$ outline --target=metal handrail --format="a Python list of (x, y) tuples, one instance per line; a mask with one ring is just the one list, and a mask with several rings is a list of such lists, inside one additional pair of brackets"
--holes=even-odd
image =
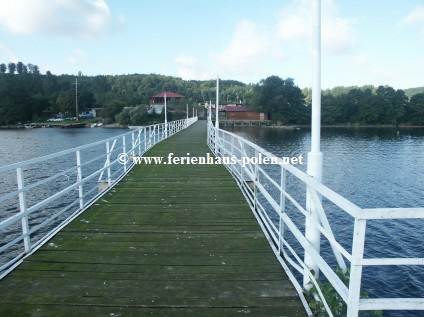
[[(20, 230), (12, 234), (5, 234), (0, 241), (0, 279), (5, 276), (22, 261), (24, 257), (32, 253), (60, 229), (85, 210), (128, 173), (135, 164), (132, 160), (120, 165), (118, 159), (111, 156), (119, 153), (128, 155), (129, 159), (136, 155), (141, 156), (153, 146), (197, 121), (197, 117), (185, 119), (159, 124), (138, 127), (134, 130), (117, 136), (48, 155), (0, 167), (0, 179), (3, 173), (9, 173), (16, 170), (17, 179), (17, 188), (10, 188), (9, 192), (3, 194), (0, 198), (0, 204), (7, 202), (18, 203), (19, 207), (18, 211), (4, 219), (0, 217), (0, 231), (5, 232), (9, 229), (16, 229), (17, 223), (21, 221)], [(34, 181), (30, 184), (26, 184), (25, 174), (27, 169), (35, 164), (42, 164), (50, 160), (65, 157), (73, 165), (43, 179)], [(47, 197), (29, 201), (27, 195), (29, 191), (42, 185), (51, 184), (55, 182), (59, 176), (67, 175), (67, 173), (75, 173), (76, 179), (64, 188), (55, 187), (56, 191)], [(67, 196), (74, 193), (74, 197), (64, 206), (56, 206), (51, 214), (44, 217), (40, 223), (31, 224), (29, 216), (41, 213), (46, 206), (58, 200), (64, 201)], [(102, 145), (107, 149), (101, 156), (91, 157), (83, 163), (81, 153), (87, 150), (91, 150)], [(91, 167), (96, 170), (91, 170), (84, 176), (83, 167)], [(37, 241), (33, 235), (41, 229), (48, 232), (37, 235)], [(94, 164), (99, 164), (99, 159), (104, 160), (104, 164), (97, 168)], [(58, 219), (62, 221), (49, 227), (47, 225)], [(98, 189), (99, 183), (106, 185)], [(106, 179), (103, 178), (103, 174), (107, 174)]]
[[(207, 145), (216, 156), (237, 158), (237, 164), (223, 164), (236, 180), (276, 255), (302, 299), (303, 288), (293, 274), (292, 269), (303, 275), (307, 275), (317, 289), (318, 295), (329, 315), (333, 315), (319, 287), (318, 280), (304, 262), (295, 249), (285, 237), (284, 233), (287, 229), (292, 233), (304, 252), (311, 256), (317, 266), (347, 305), (347, 317), (357, 317), (360, 310), (424, 310), (424, 298), (396, 298), (392, 299), (382, 298), (364, 299), (360, 297), (360, 287), (362, 279), (362, 268), (366, 266), (407, 265), (424, 265), (424, 258), (364, 258), (365, 236), (368, 221), (386, 219), (424, 219), (424, 208), (390, 208), (362, 209), (292, 165), (286, 164), (279, 158), (255, 144), (233, 133), (217, 128), (209, 120), (208, 127)], [(320, 250), (316, 250), (302, 231), (289, 216), (286, 212), (286, 202), (290, 203), (306, 220), (310, 221), (329, 242), (337, 262), (340, 268), (346, 268), (344, 260), (349, 262), (350, 273), (349, 285), (345, 285), (321, 255)], [(335, 238), (320, 198), (324, 197), (352, 217), (354, 224), (352, 235), (353, 239), (351, 252), (345, 249)], [(296, 179), (304, 184), (317, 208), (318, 217), (313, 217), (308, 207), (303, 207), (304, 203), (298, 201), (286, 191), (287, 174), (291, 174)], [(240, 156), (247, 156), (248, 150), (256, 156), (260, 154), (271, 159), (276, 159), (280, 165), (281, 181), (277, 182), (268, 171), (256, 163), (250, 163), (245, 168), (240, 161)], [(280, 198), (280, 202), (274, 199), (264, 183), (263, 177), (276, 190)], [(275, 213), (278, 217), (278, 224), (274, 224), (268, 213)]]

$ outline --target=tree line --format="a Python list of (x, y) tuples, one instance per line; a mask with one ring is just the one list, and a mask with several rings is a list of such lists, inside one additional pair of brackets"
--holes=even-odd
[[(390, 125), (406, 124), (411, 125), (424, 125), (424, 88), (416, 88), (417, 93), (408, 98), (404, 90), (396, 90), (389, 86), (364, 86), (362, 87), (337, 87), (323, 91), (321, 101), (321, 122), (326, 125), (375, 125), (379, 124)], [(293, 78), (282, 79), (277, 76), (271, 76), (254, 85), (249, 104), (258, 111), (268, 113), (272, 121), (284, 124), (310, 124), (312, 89), (301, 90), (294, 83)]]
[[(215, 99), (215, 80), (200, 81), (192, 80), (187, 81), (176, 77), (152, 74), (110, 75), (85, 76), (80, 73), (78, 76), (68, 75), (55, 75), (48, 71), (44, 74), (40, 73), (37, 65), (18, 63), (1, 64), (0, 79), (0, 125), (14, 124), (18, 122), (39, 121), (60, 112), (70, 117), (74, 117), (76, 99), (75, 78), (78, 77), (78, 101), (79, 109), (102, 108), (102, 116), (108, 121), (115, 121), (117, 115), (126, 107), (134, 107), (140, 105), (149, 105), (149, 97), (163, 91), (173, 91), (185, 96), (184, 107), (187, 102), (190, 106), (205, 103)], [(245, 102), (249, 95), (252, 86), (238, 81), (224, 79), (221, 83), (221, 95), (227, 102)]]
[[(113, 122), (118, 117), (123, 122), (138, 124), (150, 121), (161, 120), (160, 116), (148, 113), (149, 97), (162, 91), (173, 91), (188, 97), (181, 101), (174, 101), (174, 119), (184, 115), (185, 105), (202, 105), (215, 100), (215, 80), (186, 80), (176, 77), (152, 74), (109, 75), (85, 76), (80, 73), (76, 76), (70, 75), (55, 75), (48, 71), (42, 75), (37, 65), (20, 63), (0, 64), (0, 125), (14, 124), (20, 122), (44, 120), (60, 112), (70, 117), (75, 117), (75, 78), (78, 77), (78, 101), (79, 109), (102, 108), (102, 115), (106, 121)], [(322, 120), (324, 124), (396, 124), (400, 123), (424, 125), (424, 91), (422, 90), (408, 98), (403, 90), (396, 90), (389, 86), (339, 87), (322, 92)], [(257, 111), (268, 113), (273, 122), (284, 124), (310, 124), (311, 89), (300, 89), (291, 78), (283, 79), (277, 76), (271, 76), (255, 84), (247, 84), (233, 80), (220, 80), (220, 102), (225, 103), (240, 103), (248, 105)]]

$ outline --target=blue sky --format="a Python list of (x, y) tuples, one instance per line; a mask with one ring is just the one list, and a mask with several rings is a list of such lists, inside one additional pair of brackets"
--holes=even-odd
[[(4, 63), (21, 61), (38, 65), (42, 72), (49, 70), (56, 74), (77, 74), (79, 70), (85, 75), (108, 74), (152, 73), (177, 76), (187, 79), (213, 79), (218, 73), (221, 78), (254, 83), (271, 75), (277, 75), (283, 78), (292, 77), (300, 88), (311, 86), (311, 0), (217, 0), (211, 1), (181, 0), (0, 0), (0, 61)], [(322, 0), (322, 30), (323, 34), (322, 79), (323, 88), (356, 85), (390, 85), (398, 89), (424, 86), (424, 4), (422, 0)]]

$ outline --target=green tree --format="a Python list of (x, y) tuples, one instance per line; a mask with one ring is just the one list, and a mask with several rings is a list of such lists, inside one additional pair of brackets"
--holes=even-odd
[(306, 123), (308, 120), (308, 109), (305, 103), (304, 97), (301, 90), (294, 84), (294, 80), (290, 78), (284, 80), (277, 76), (271, 76), (263, 80), (253, 88), (253, 95), (249, 104), (253, 106), (257, 111), (268, 113), (273, 121), (280, 122), (284, 124), (289, 124)]
[(96, 103), (96, 101), (92, 92), (87, 89), (83, 89), (79, 94), (78, 99), (79, 108), (82, 109), (86, 109), (95, 107)]
[(2, 63), (1, 65), (0, 63), (0, 71), (2, 74), (6, 73), (7, 69), (7, 68), (6, 64)]
[(404, 122), (409, 123), (415, 125), (424, 125), (424, 93), (420, 93), (413, 95), (410, 99), (409, 103), (406, 107), (403, 120)]
[(55, 110), (69, 115), (75, 116), (75, 106), (76, 108), (75, 101), (75, 93), (69, 90), (64, 90), (66, 91), (60, 91), (56, 99), (55, 104), (56, 105)]
[(16, 70), (18, 74), (22, 74), (23, 73), (24, 65), (22, 62), (18, 62), (16, 65)]
[(379, 112), (379, 122), (386, 124), (397, 124), (402, 116), (408, 99), (407, 98), (404, 92), (400, 90), (396, 91), (391, 87), (379, 86), (376, 91), (376, 106)]
[(120, 113), (116, 115), (116, 121), (121, 125), (126, 126), (131, 125), (131, 109), (129, 108), (124, 108)]
[(14, 74), (16, 70), (16, 64), (12, 62), (8, 64), (8, 69), (10, 74)]
[(127, 105), (126, 103), (120, 100), (114, 100), (105, 104), (105, 105), (102, 110), (102, 117), (106, 119), (111, 122), (114, 122), (116, 118), (115, 118), (117, 114), (119, 114)]

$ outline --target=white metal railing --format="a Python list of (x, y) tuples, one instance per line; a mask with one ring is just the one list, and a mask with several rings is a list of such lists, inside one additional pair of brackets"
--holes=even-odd
[[(115, 137), (29, 160), (0, 167), (0, 177), (9, 188), (0, 188), (0, 280), (21, 262), (24, 257), (33, 252), (52, 236), (104, 194), (108, 189), (119, 181), (134, 165), (132, 158), (136, 155), (141, 156), (154, 145), (197, 121), (197, 117), (180, 120), (154, 125), (137, 127), (132, 131)], [(38, 176), (34, 176), (34, 171), (41, 171)]]
[[(253, 143), (230, 132), (215, 128), (209, 121), (207, 142), (209, 147), (216, 156), (236, 158), (232, 161), (223, 159), (223, 163), (236, 180), (275, 253), (303, 300), (303, 288), (295, 276), (302, 277), (307, 275), (317, 290), (317, 295), (326, 309), (329, 316), (333, 315), (321, 290), (314, 273), (305, 264), (301, 253), (309, 255), (322, 273), (347, 305), (347, 317), (357, 317), (361, 310), (424, 310), (424, 298), (361, 298), (360, 291), (363, 274), (362, 269), (367, 266), (420, 266), (424, 265), (424, 257), (418, 258), (403, 257), (399, 258), (366, 258), (364, 254), (367, 223), (373, 220), (424, 219), (424, 208), (362, 209), (317, 181), (293, 165), (284, 164), (283, 160)], [(346, 271), (345, 259), (349, 262), (349, 285), (345, 284), (335, 272), (328, 262), (306, 237), (302, 225), (309, 220), (328, 241), (335, 257), (334, 261), (342, 270)], [(350, 251), (345, 242), (338, 241), (333, 233), (321, 200), (324, 200), (342, 212), (342, 214), (353, 221)], [(309, 191), (313, 204), (318, 207), (315, 217), (310, 211), (304, 195), (299, 195), (298, 184), (289, 190), (290, 182), (301, 184), (303, 193)], [(271, 166), (254, 162), (243, 165), (242, 157), (268, 158), (278, 163)], [(298, 221), (303, 216), (304, 221)]]

